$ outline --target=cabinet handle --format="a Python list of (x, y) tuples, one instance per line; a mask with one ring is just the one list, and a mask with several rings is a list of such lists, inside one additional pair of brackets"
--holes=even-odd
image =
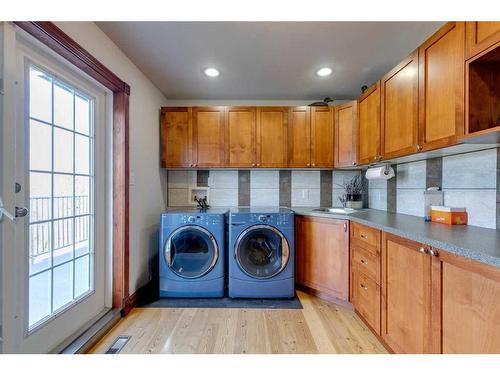
[(257, 163), (257, 167), (260, 167), (260, 163)]
[(352, 164), (354, 166), (358, 165), (357, 164), (357, 163), (353, 161)]
[(365, 265), (368, 265), (368, 262), (363, 259), (361, 259), (360, 262)]
[(254, 163), (252, 163), (252, 167), (255, 167), (257, 165)]
[(364, 239), (368, 239), (368, 236), (364, 234), (361, 234), (360, 237)]
[(419, 144), (418, 143), (416, 147), (417, 151), (421, 151), (422, 150), (422, 146)]
[(439, 255), (438, 251), (431, 248), (428, 251), (429, 255), (433, 256), (437, 256)]
[(418, 250), (419, 252), (423, 254), (427, 253), (427, 249), (423, 248), (425, 247), (420, 247)]
[(313, 168), (315, 165), (315, 163), (312, 163)]
[(361, 289), (368, 290), (368, 287), (361, 283), (360, 286), (363, 288)]
[(310, 167), (310, 163), (307, 163), (307, 167)]

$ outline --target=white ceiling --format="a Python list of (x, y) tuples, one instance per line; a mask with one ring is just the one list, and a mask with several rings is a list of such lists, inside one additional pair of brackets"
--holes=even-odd
[[(302, 99), (318, 100), (330, 95), (333, 99), (347, 99), (357, 97), (363, 84), (370, 85), (394, 66), (441, 26), (442, 22), (207, 22), (97, 22), (98, 26), (112, 39), (170, 100), (193, 99), (203, 100)], [(334, 72), (331, 77), (319, 78), (314, 73), (321, 66), (331, 66)], [(203, 69), (211, 66), (218, 68), (222, 74), (215, 79), (204, 76)]]

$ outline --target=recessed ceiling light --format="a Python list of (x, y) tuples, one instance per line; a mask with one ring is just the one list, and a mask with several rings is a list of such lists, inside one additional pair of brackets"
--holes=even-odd
[(210, 77), (215, 77), (219, 76), (220, 72), (215, 68), (208, 68), (204, 70), (205, 75), (209, 76)]
[(328, 76), (332, 74), (332, 69), (328, 67), (323, 67), (316, 71), (316, 75), (321, 76), (319, 77), (324, 77)]

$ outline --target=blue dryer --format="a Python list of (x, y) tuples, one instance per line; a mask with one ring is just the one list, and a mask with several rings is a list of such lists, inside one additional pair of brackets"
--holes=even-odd
[(295, 296), (294, 265), (294, 216), (293, 211), (282, 208), (267, 209), (259, 208), (242, 208), (229, 211), (229, 228), (228, 285), (229, 297), (236, 298), (291, 298)]
[(159, 283), (160, 297), (223, 297), (225, 288), (225, 217), (226, 211), (216, 210), (209, 210), (203, 213), (197, 210), (187, 211), (170, 211), (161, 215), (160, 245), (159, 267), (160, 279)]

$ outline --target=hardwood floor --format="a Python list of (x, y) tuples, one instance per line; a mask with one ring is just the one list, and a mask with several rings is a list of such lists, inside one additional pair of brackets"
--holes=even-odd
[(131, 335), (131, 339), (122, 350), (122, 354), (159, 353), (244, 353), (263, 354), (267, 353), (280, 354), (335, 353), (387, 353), (384, 348), (373, 334), (352, 310), (298, 291), (298, 295), (303, 306), (303, 310), (243, 309), (158, 308), (134, 308), (127, 317), (122, 319), (89, 353), (104, 353), (118, 335)]

